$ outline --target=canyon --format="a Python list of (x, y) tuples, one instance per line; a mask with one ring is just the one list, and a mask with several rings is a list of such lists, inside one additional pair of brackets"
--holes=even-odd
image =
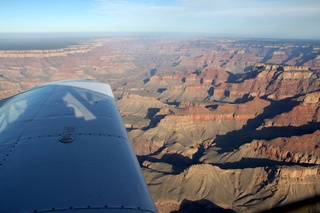
[(96, 39), (84, 44), (71, 46), (56, 50), (0, 50), (0, 98), (4, 99), (37, 85), (52, 81), (66, 79), (96, 79), (111, 85), (124, 123), (153, 198), (159, 212), (260, 212), (312, 198), (318, 198), (320, 193), (320, 79), (320, 41), (296, 40), (209, 38), (193, 38), (114, 37)]

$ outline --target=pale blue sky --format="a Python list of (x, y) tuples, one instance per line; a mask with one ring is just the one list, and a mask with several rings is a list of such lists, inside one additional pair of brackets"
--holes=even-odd
[(320, 0), (130, 0), (24, 0), (0, 0), (0, 32), (124, 32), (174, 32), (217, 35), (263, 37), (296, 38), (305, 38), (320, 39)]

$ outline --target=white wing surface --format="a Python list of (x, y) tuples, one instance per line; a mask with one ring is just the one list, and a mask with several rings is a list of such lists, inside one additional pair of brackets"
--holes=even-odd
[(72, 80), (55, 82), (36, 87), (14, 96), (3, 104), (0, 109), (0, 212), (124, 212), (157, 212), (148, 190), (136, 157), (133, 151), (116, 105), (110, 86), (96, 81), (88, 80)]

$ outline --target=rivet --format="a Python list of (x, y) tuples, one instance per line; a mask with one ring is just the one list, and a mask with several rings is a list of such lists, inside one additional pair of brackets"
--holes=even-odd
[(59, 140), (60, 142), (65, 143), (69, 143), (74, 141), (75, 139), (73, 136), (69, 135), (66, 135), (62, 136)]

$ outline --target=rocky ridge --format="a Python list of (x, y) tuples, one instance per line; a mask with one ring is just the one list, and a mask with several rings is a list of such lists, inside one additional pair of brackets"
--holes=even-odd
[(87, 53), (102, 45), (102, 43), (100, 42), (87, 42), (77, 45), (71, 45), (65, 48), (56, 49), (40, 50), (0, 50), (0, 58), (44, 58), (49, 57), (66, 56), (72, 54)]

